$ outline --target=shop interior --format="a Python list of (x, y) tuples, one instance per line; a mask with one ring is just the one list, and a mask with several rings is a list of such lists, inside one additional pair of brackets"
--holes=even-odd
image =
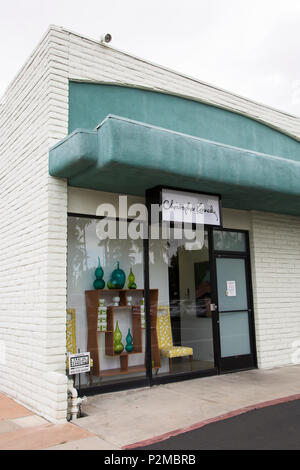
[[(90, 217), (68, 216), (68, 258), (67, 263), (68, 275), (67, 298), (69, 335), (68, 348), (70, 353), (90, 351), (92, 362), (91, 372), (76, 378), (77, 384), (82, 388), (95, 387), (131, 381), (146, 376), (146, 327), (144, 281), (144, 247), (142, 239), (100, 239), (99, 234), (99, 219)], [(149, 240), (150, 317), (152, 376), (157, 377), (213, 369), (214, 359), (212, 321), (210, 308), (211, 298), (211, 281), (208, 233), (205, 231), (202, 243), (192, 247), (185, 238), (177, 239), (172, 230), (168, 239)]]

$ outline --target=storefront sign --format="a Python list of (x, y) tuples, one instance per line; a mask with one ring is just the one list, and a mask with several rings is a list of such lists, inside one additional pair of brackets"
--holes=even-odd
[(162, 189), (162, 198), (161, 202), (162, 206), (162, 220), (168, 222), (172, 221), (177, 222), (192, 223), (209, 225), (220, 226), (221, 222), (220, 200), (219, 196), (194, 193), (190, 192), (173, 190), (171, 189)]
[(82, 373), (90, 372), (90, 355), (89, 351), (84, 353), (80, 353), (68, 356), (69, 366), (69, 375), (81, 374)]

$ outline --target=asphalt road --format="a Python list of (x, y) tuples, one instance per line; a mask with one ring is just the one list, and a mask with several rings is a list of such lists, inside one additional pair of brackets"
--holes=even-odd
[(300, 400), (296, 400), (255, 410), (221, 421), (209, 424), (196, 430), (190, 431), (146, 447), (140, 448), (137, 450), (300, 450)]

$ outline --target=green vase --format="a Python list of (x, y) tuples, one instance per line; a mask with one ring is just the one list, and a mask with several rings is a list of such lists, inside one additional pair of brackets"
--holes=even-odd
[(132, 352), (133, 350), (133, 340), (130, 330), (130, 328), (129, 327), (128, 332), (126, 339), (126, 346), (125, 348), (127, 352)]
[(98, 266), (96, 270), (95, 271), (95, 275), (96, 279), (93, 284), (95, 289), (104, 289), (105, 285), (105, 281), (102, 279), (104, 274), (104, 272), (101, 266), (100, 261), (100, 257), (98, 257)]
[(122, 339), (122, 334), (119, 328), (118, 321), (116, 323), (116, 328), (114, 332), (114, 351), (116, 354), (120, 354), (123, 352), (124, 348), (124, 346), (121, 341)]
[(137, 287), (135, 283), (135, 277), (132, 271), (132, 268), (130, 268), (130, 273), (128, 277), (128, 289), (136, 289)]

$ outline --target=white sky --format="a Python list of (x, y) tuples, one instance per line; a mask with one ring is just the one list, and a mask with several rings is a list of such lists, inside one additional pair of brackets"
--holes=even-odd
[(109, 32), (113, 35), (112, 46), (223, 88), (296, 115), (300, 115), (300, 0), (110, 0), (0, 0), (0, 55), (1, 59), (0, 96), (16, 74), (51, 23), (59, 25), (97, 40), (102, 32)]

